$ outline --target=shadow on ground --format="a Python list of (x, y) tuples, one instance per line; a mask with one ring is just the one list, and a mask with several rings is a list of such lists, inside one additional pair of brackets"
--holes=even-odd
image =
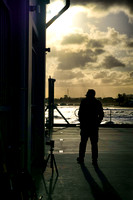
[(83, 163), (81, 166), (81, 168), (85, 178), (87, 181), (91, 189), (92, 194), (95, 200), (100, 200), (98, 199), (107, 200), (122, 200), (117, 192), (112, 186), (109, 182), (105, 175), (103, 173), (98, 166), (94, 167), (95, 170), (102, 184), (103, 188), (99, 187), (99, 186), (94, 179), (87, 168)]

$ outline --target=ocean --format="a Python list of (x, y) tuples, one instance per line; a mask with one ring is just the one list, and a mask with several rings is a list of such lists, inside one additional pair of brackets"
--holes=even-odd
[[(102, 124), (111, 123), (109, 122), (116, 124), (133, 124), (133, 108), (121, 107), (103, 107), (104, 109), (104, 118), (102, 122), (100, 123)], [(62, 114), (70, 124), (75, 124), (79, 123), (78, 118), (78, 114), (79, 106), (57, 106), (58, 110), (54, 109), (54, 123), (61, 124), (66, 123), (65, 121), (61, 115)], [(45, 113), (45, 117), (47, 121), (48, 118), (48, 109)], [(61, 114), (57, 111), (59, 110), (61, 113)]]

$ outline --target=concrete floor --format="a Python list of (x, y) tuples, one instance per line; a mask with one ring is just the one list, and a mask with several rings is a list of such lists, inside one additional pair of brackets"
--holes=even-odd
[(42, 196), (42, 200), (50, 199), (51, 200), (97, 200), (101, 199), (105, 200), (133, 200), (133, 128), (100, 128), (99, 133), (99, 153), (98, 168), (94, 168), (91, 163), (91, 156), (90, 141), (88, 141), (87, 152), (86, 151), (85, 163), (86, 164), (82, 165), (77, 164), (76, 157), (77, 159), (80, 139), (80, 130), (77, 126), (76, 128), (58, 129), (53, 132), (53, 136), (52, 138), (55, 142), (54, 155), (56, 162), (59, 174), (59, 176), (56, 175), (56, 171), (54, 168), (54, 173), (53, 178), (49, 162), (41, 180), (39, 184), (37, 185), (38, 189), (38, 196)]

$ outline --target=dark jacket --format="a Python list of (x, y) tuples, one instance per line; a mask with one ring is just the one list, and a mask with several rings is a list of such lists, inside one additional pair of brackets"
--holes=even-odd
[(80, 128), (83, 129), (81, 128), (86, 128), (88, 129), (92, 127), (92, 128), (94, 127), (98, 127), (100, 124), (104, 116), (104, 114), (101, 102), (95, 98), (96, 97), (90, 98), (86, 97), (86, 98), (82, 100), (80, 106), (79, 110), (79, 114)]

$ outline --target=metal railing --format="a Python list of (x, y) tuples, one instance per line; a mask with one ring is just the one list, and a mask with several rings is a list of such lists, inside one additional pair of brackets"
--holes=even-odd
[[(133, 125), (133, 108), (104, 108), (104, 116), (103, 120), (101, 124), (103, 127), (103, 125), (112, 124), (128, 124)], [(63, 118), (61, 114), (59, 113), (54, 113), (54, 125), (52, 126), (63, 125), (63, 122), (67, 121), (69, 122), (64, 124), (64, 125), (71, 126), (77, 125), (79, 124), (78, 117), (78, 108), (71, 107), (59, 106), (58, 109), (62, 114), (63, 112)], [(63, 119), (65, 118), (66, 120)], [(68, 108), (68, 112), (67, 110)]]
[(115, 122), (113, 123), (118, 123), (118, 121), (121, 122), (123, 121), (124, 124), (125, 121), (131, 123), (129, 124), (133, 124), (133, 108), (128, 109), (130, 108), (107, 108), (105, 109), (104, 110), (104, 120), (111, 122), (109, 123)]

